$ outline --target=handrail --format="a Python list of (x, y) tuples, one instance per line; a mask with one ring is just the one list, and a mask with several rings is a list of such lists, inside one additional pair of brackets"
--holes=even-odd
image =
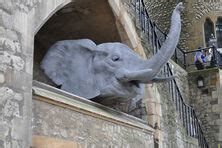
[(207, 49), (211, 49), (212, 48), (213, 50), (214, 46), (209, 46), (211, 47), (202, 48), (188, 51), (184, 52), (186, 54), (194, 52), (203, 51), (201, 50), (206, 51)]
[[(219, 52), (217, 50), (215, 46), (211, 46), (209, 47), (202, 48), (200, 49), (192, 50), (184, 52), (184, 54), (185, 56), (183, 65), (185, 69), (189, 68), (189, 66), (195, 65), (195, 64), (194, 60), (188, 60), (186, 59), (187, 57), (190, 58), (194, 57), (197, 52), (202, 51), (207, 51), (211, 49), (212, 49), (212, 53), (208, 53), (208, 57), (209, 55), (208, 59), (206, 55), (206, 60), (204, 64), (206, 68), (218, 67), (220, 66), (219, 64), (219, 60), (218, 55), (219, 57)], [(192, 67), (191, 69), (193, 69)], [(193, 63), (190, 63), (191, 62)]]
[[(199, 120), (193, 107), (192, 107), (185, 103), (178, 86), (176, 80), (171, 80), (173, 81), (168, 82), (169, 87), (169, 93), (176, 106), (176, 110), (179, 111), (179, 116), (182, 121), (183, 125), (186, 129), (188, 135), (190, 136), (198, 139), (199, 146), (202, 148), (207, 148), (209, 147), (203, 132), (202, 126)], [(160, 49), (161, 45), (161, 41), (157, 33), (158, 30), (163, 36), (164, 34), (164, 40), (167, 36), (159, 27), (158, 28), (154, 22), (152, 22), (149, 16), (143, 0), (132, 0), (133, 2), (132, 6), (133, 5), (135, 12), (135, 17), (139, 16), (138, 19), (140, 23), (141, 30), (146, 36), (150, 45), (152, 45), (154, 54)], [(165, 76), (171, 76), (174, 74), (173, 73), (169, 64), (168, 62), (163, 68), (161, 71)], [(183, 54), (185, 60), (185, 56), (186, 52), (181, 49), (177, 47), (176, 52), (178, 48)], [(186, 61), (183, 63), (186, 64)]]

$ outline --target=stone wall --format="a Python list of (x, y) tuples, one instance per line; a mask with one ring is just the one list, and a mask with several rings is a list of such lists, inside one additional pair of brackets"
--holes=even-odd
[[(206, 70), (203, 70), (190, 73), (189, 74), (190, 96), (190, 102), (193, 106), (194, 107), (201, 122), (203, 126), (207, 140), (209, 143), (210, 147), (216, 147), (219, 145), (217, 144), (222, 144), (222, 123), (221, 125), (222, 117), (222, 99), (221, 94), (222, 90), (221, 85), (221, 71), (217, 69), (210, 69)], [(199, 76), (203, 77), (204, 87), (198, 88), (197, 85), (197, 80)]]
[[(17, 1), (7, 0), (0, 1), (0, 56), (0, 94), (1, 98), (0, 105), (0, 147), (20, 147), (25, 148), (30, 146), (31, 140), (31, 126), (32, 92), (33, 64), (34, 36), (42, 26), (53, 14), (72, 1), (70, 0), (49, 0), (45, 1), (39, 0), (31, 0), (27, 1), (23, 0)], [(113, 10), (114, 15), (118, 17), (118, 23), (120, 23), (125, 32), (129, 37), (123, 40), (128, 44), (136, 51), (142, 55), (144, 55), (142, 46), (133, 26), (133, 24), (125, 10), (120, 2), (116, 0), (115, 1), (111, 0), (109, 3)]]
[[(195, 108), (206, 132), (207, 139), (211, 146), (212, 147), (217, 147), (217, 144), (221, 144), (221, 124), (220, 120), (221, 116), (220, 103), (220, 96), (221, 86), (218, 86), (219, 78), (218, 72), (207, 71), (199, 71), (196, 73), (190, 73), (187, 78), (191, 77), (189, 80), (189, 85), (187, 85), (186, 79), (181, 83), (177, 81), (180, 86), (181, 90), (188, 93), (183, 93), (187, 97), (186, 101), (191, 103)], [(199, 46), (205, 46), (203, 25), (207, 17), (211, 19), (215, 26), (218, 17), (221, 16), (222, 9), (221, 8), (222, 2), (218, 0), (203, 0), (195, 1), (191, 0), (182, 1), (185, 7), (182, 17), (182, 32), (180, 42), (180, 47), (185, 50), (191, 50), (195, 49)], [(151, 17), (162, 30), (166, 32), (168, 31), (166, 27), (170, 24), (169, 20), (164, 19), (164, 15), (169, 18), (175, 5), (175, 2), (163, 1), (159, 1), (159, 2), (147, 0), (147, 6), (149, 13)], [(201, 88), (197, 88), (197, 82), (196, 78), (200, 75), (203, 76), (205, 81), (205, 87)], [(185, 82), (186, 86), (190, 86), (190, 93), (186, 92), (188, 88), (181, 89), (183, 87), (183, 82)]]
[[(186, 130), (183, 126), (181, 122), (183, 121), (179, 119), (179, 115), (175, 108), (175, 102), (173, 102), (171, 96), (170, 98), (168, 89), (169, 87), (167, 83), (163, 83), (161, 84), (157, 84), (147, 85), (146, 90), (147, 93), (144, 101), (147, 105), (148, 112), (148, 123), (153, 126), (157, 128), (155, 132), (155, 138), (158, 139), (160, 147), (182, 147), (186, 148), (191, 147), (198, 147), (198, 144), (197, 139), (187, 136)], [(177, 76), (176, 81), (178, 85), (183, 97), (187, 102), (189, 101), (188, 96), (189, 98), (189, 89), (187, 77), (187, 72), (183, 70), (180, 66), (176, 65), (172, 60), (170, 65), (175, 76)]]
[[(31, 135), (32, 99), (32, 83), (33, 57), (34, 33), (36, 30), (37, 26), (41, 24), (41, 16), (48, 16), (51, 11), (62, 3), (64, 4), (68, 1), (65, 0), (61, 1), (58, 0), (53, 3), (46, 3), (46, 0), (44, 5), (45, 7), (39, 7), (42, 1), (40, 0), (36, 0), (24, 1), (26, 0), (16, 1), (9, 0), (5, 1), (0, 1), (0, 70), (0, 137), (0, 147), (14, 147), (28, 148), (31, 144)], [(42, 13), (35, 14), (40, 8)], [(39, 21), (35, 21), (34, 18), (38, 18)], [(50, 9), (46, 12), (44, 8)], [(33, 17), (36, 15), (37, 17)]]
[[(146, 93), (145, 98), (142, 102), (146, 105), (148, 116), (148, 123), (156, 129), (155, 133), (155, 137), (156, 141), (159, 145), (159, 147), (182, 147), (186, 148), (193, 147), (197, 148), (198, 144), (197, 139), (187, 136), (186, 130), (181, 123), (181, 121), (179, 118), (178, 113), (175, 108), (174, 102), (172, 100), (169, 95), (168, 89), (168, 85), (164, 83), (165, 84), (154, 84), (146, 86)], [(177, 76), (176, 80), (180, 90), (184, 98), (189, 98), (189, 88), (187, 78), (187, 72), (175, 63), (172, 61), (170, 61), (173, 74)], [(138, 34), (140, 34), (141, 40), (144, 42), (143, 47), (147, 50), (152, 51), (150, 46), (147, 44), (147, 40), (142, 37), (144, 37), (142, 33), (140, 33), (140, 26), (136, 20), (135, 23), (138, 28)], [(156, 9), (156, 13), (152, 13), (157, 17), (160, 16), (159, 13), (160, 7), (163, 11), (167, 6), (159, 5), (159, 8), (151, 4), (152, 9)], [(157, 18), (160, 20), (166, 20), (166, 22), (169, 22), (170, 17), (165, 16), (162, 18)], [(169, 28), (169, 24), (161, 24), (166, 30)], [(162, 2), (154, 1), (152, 2), (150, 1), (146, 3), (150, 3), (157, 4)], [(174, 7), (174, 2), (169, 2), (169, 7)], [(152, 56), (151, 52), (146, 52), (148, 53), (147, 57)]]
[(168, 85), (166, 84), (156, 84), (158, 85), (153, 85), (157, 87), (155, 93), (155, 98), (157, 98), (159, 93), (160, 102), (161, 110), (160, 123), (159, 128), (159, 132), (160, 136), (159, 139), (162, 143), (161, 144), (162, 147), (178, 147), (183, 148), (194, 147), (198, 147), (198, 144), (197, 139), (192, 138), (187, 135), (186, 130), (183, 126), (182, 124), (182, 120), (179, 117), (179, 113), (176, 111), (175, 104), (172, 99), (169, 95), (168, 89)]
[[(52, 87), (47, 86), (35, 85), (34, 89), (33, 112), (33, 121), (32, 125), (33, 131), (33, 135), (61, 139), (59, 140), (64, 140), (77, 143), (83, 147), (94, 147), (98, 148), (107, 147), (124, 147), (135, 148), (133, 147), (143, 148), (147, 147), (154, 148), (153, 133), (154, 130), (151, 127), (147, 126), (145, 122), (136, 118), (120, 112), (111, 109), (101, 105), (85, 99), (74, 96)], [(39, 145), (32, 145), (37, 147), (41, 145)], [(57, 142), (55, 140), (52, 144)]]
[(123, 125), (105, 121), (94, 117), (85, 115), (71, 110), (58, 107), (53, 105), (38, 101), (33, 101), (33, 112), (34, 116), (33, 131), (33, 135), (39, 135), (54, 138), (62, 139), (70, 141), (75, 141), (84, 147), (97, 147), (95, 148), (104, 147), (134, 147), (143, 148), (148, 147), (153, 148), (153, 137), (151, 134), (144, 131), (131, 128)]
[(188, 104), (189, 102), (189, 97), (190, 99), (189, 91), (188, 76), (188, 75), (187, 71), (186, 71), (173, 61), (171, 59), (170, 64), (170, 65), (173, 75), (176, 76), (176, 80), (175, 78), (177, 84), (182, 96), (187, 102)]
[(32, 35), (29, 24), (26, 24), (28, 17), (28, 12), (34, 8), (39, 2), (38, 0), (28, 1), (14, 1), (8, 0), (6, 1), (0, 1), (0, 147), (18, 147), (25, 148), (30, 145), (31, 133), (31, 102), (32, 96), (31, 92), (32, 80), (32, 50), (33, 48), (30, 43), (29, 39)]
[[(42, 1), (43, 0), (15, 1), (0, 1), (0, 59), (4, 59), (0, 61), (0, 94), (1, 98), (0, 103), (0, 147), (20, 147), (25, 148), (30, 146), (32, 134), (31, 133), (31, 113), (33, 108), (34, 114), (34, 121), (33, 125), (34, 133), (70, 140), (75, 134), (75, 132), (80, 132), (76, 140), (87, 139), (87, 144), (99, 144), (96, 138), (100, 139), (100, 134), (107, 137), (107, 139), (101, 139), (106, 144), (108, 139), (113, 142), (111, 144), (125, 144), (129, 143), (136, 148), (139, 144), (142, 147), (148, 144), (153, 145), (152, 134), (144, 132), (143, 130), (135, 130), (125, 126), (121, 124), (121, 126), (116, 124), (86, 116), (80, 113), (73, 112), (69, 109), (60, 108), (40, 101), (34, 101), (32, 106), (32, 90), (33, 58), (34, 36), (46, 21), (58, 10), (71, 2), (70, 0)], [(153, 107), (154, 110), (159, 117), (159, 121), (157, 126), (161, 131), (157, 130), (157, 134), (161, 145), (168, 147), (176, 147), (180, 144), (187, 148), (186, 143), (191, 143), (184, 133), (173, 106), (167, 93), (165, 93), (163, 85), (157, 86), (154, 85), (148, 88), (155, 90), (152, 102), (158, 106), (157, 108)], [(130, 18), (128, 12), (130, 12), (130, 3), (122, 5), (119, 0), (110, 0), (109, 3), (117, 20), (117, 25), (119, 22), (123, 34), (121, 38), (143, 57), (145, 57), (140, 40), (134, 27), (134, 23)], [(66, 124), (67, 120), (76, 123), (76, 127), (85, 129), (83, 132), (73, 129), (71, 133), (64, 129), (69, 128), (73, 123)], [(93, 137), (94, 130), (98, 128), (97, 124), (101, 126), (105, 132), (105, 136), (101, 131), (97, 136)], [(116, 138), (115, 131), (122, 133), (121, 139)], [(64, 117), (65, 121), (60, 121), (57, 117)], [(55, 117), (50, 119), (54, 121), (53, 123), (45, 117)], [(159, 96), (162, 100), (156, 101), (156, 96)], [(93, 128), (86, 127), (87, 125), (95, 127)], [(79, 123), (85, 123), (85, 125), (79, 125)], [(91, 137), (87, 137), (88, 131)], [(123, 2), (131, 2), (127, 0)], [(197, 145), (194, 141), (193, 145)], [(149, 107), (149, 104), (144, 105)], [(154, 124), (157, 119), (154, 119)], [(122, 8), (128, 8), (127, 10)], [(120, 143), (118, 140), (122, 140)]]
[[(213, 21), (215, 26), (217, 17), (221, 15), (222, 10), (221, 8), (222, 2), (218, 0), (199, 0), (195, 1), (191, 0), (187, 0), (183, 2), (185, 8), (182, 14), (182, 31), (179, 46), (184, 50), (191, 50), (196, 49), (200, 46), (205, 46), (203, 26), (206, 18), (209, 17)], [(176, 5), (176, 1), (171, 1), (165, 0), (161, 1), (145, 0), (150, 16), (156, 23), (164, 32), (168, 32), (168, 30), (170, 23), (170, 18), (172, 11)]]

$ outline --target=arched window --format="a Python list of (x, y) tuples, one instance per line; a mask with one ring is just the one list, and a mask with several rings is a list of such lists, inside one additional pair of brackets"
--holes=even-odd
[(209, 45), (209, 39), (211, 36), (212, 33), (214, 36), (214, 25), (210, 18), (206, 18), (204, 25), (204, 28), (205, 42), (207, 48)]
[(218, 48), (222, 48), (222, 17), (218, 17), (216, 24), (216, 32), (217, 42)]
[[(64, 7), (51, 16), (48, 20), (41, 28), (35, 36), (34, 53), (34, 68), (33, 79), (50, 85), (55, 85), (43, 72), (40, 67), (40, 64), (44, 56), (50, 47), (56, 42), (62, 40), (82, 39), (86, 38), (92, 40), (98, 44), (106, 42), (121, 42), (121, 41), (115, 22), (115, 18), (112, 11), (109, 6), (107, 1), (103, 0), (98, 3), (92, 1), (84, 0), (79, 0), (81, 1), (76, 1), (69, 4)], [(101, 9), (103, 11), (101, 14)]]

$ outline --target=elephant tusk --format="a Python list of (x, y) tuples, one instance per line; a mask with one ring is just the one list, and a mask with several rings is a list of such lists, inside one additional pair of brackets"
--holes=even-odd
[(146, 70), (141, 70), (133, 72), (126, 71), (119, 73), (116, 74), (116, 77), (119, 81), (124, 82), (134, 81), (138, 81), (142, 83), (149, 83), (147, 82), (151, 81), (152, 77), (149, 76), (153, 75), (153, 70), (151, 69), (144, 69)]

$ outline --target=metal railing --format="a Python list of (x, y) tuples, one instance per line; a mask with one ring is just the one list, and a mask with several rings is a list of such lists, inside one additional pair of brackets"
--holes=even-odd
[[(194, 70), (198, 69), (196, 67), (194, 58), (197, 52), (201, 52), (202, 51), (206, 61), (203, 63), (206, 69), (209, 68), (216, 67), (220, 67), (219, 63), (220, 59), (219, 61), (220, 58), (218, 57), (220, 54), (217, 50), (215, 46), (210, 46), (212, 47), (208, 47), (194, 50), (188, 51), (183, 51), (184, 58), (181, 61), (180, 59), (181, 65), (181, 66), (188, 71)], [(177, 62), (178, 64), (178, 61), (174, 61)], [(209, 55), (209, 59), (208, 57)]]
[[(204, 135), (204, 133), (200, 122), (195, 112), (194, 108), (185, 103), (177, 84), (175, 80), (171, 80), (173, 81), (168, 82), (168, 90), (170, 95), (172, 99), (175, 104), (176, 109), (179, 113), (179, 116), (182, 121), (183, 125), (186, 129), (188, 135), (190, 136), (198, 139), (199, 146), (202, 148), (208, 148), (208, 144)], [(160, 49), (161, 45), (165, 39), (166, 38), (166, 34), (162, 32), (150, 18), (148, 14), (148, 12), (143, 1), (144, 0), (132, 0), (132, 4), (134, 8), (135, 12), (135, 16), (136, 18), (139, 22), (141, 30), (145, 35), (145, 36), (148, 40), (148, 43), (153, 47), (153, 51), (152, 51), (154, 54)], [(176, 50), (173, 58), (178, 62), (182, 62), (181, 63), (186, 65), (186, 57), (183, 50), (176, 48)], [(163, 68), (161, 71), (165, 76), (171, 76), (174, 74), (173, 73), (169, 64), (168, 62)], [(178, 58), (178, 56), (182, 56), (182, 58)]]

